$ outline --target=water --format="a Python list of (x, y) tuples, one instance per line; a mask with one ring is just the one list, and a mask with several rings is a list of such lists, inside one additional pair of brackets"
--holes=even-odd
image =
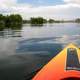
[(21, 30), (15, 30), (7, 29), (9, 30), (0, 31), (0, 80), (25, 80), (25, 76), (26, 78), (28, 77), (27, 75), (42, 67), (50, 60), (60, 52), (67, 44), (72, 43), (73, 43), (79, 46), (80, 48), (80, 24), (74, 23), (62, 23), (58, 24), (56, 23), (54, 24), (46, 24), (41, 27), (35, 27), (37, 26), (31, 27), (31, 26), (26, 24), (24, 25), (23, 26)]

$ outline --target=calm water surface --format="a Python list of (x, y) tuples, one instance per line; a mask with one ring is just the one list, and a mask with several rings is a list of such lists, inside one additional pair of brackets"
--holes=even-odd
[(74, 23), (62, 23), (58, 24), (47, 24), (41, 27), (35, 27), (37, 26), (32, 27), (29, 25), (24, 24), (22, 30), (13, 30), (7, 29), (9, 30), (0, 31), (0, 80), (25, 80), (25, 76), (44, 66), (48, 61), (59, 53), (67, 44), (72, 43), (73, 43), (79, 46), (80, 48), (80, 24)]

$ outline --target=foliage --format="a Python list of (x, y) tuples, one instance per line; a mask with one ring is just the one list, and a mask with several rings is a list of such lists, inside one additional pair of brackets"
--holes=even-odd
[(22, 25), (22, 18), (19, 14), (15, 14), (14, 16), (14, 14), (7, 16), (9, 15), (5, 16), (2, 16), (4, 15), (0, 14), (0, 30), (6, 28), (11, 28), (18, 27)]
[(75, 21), (75, 22), (80, 23), (80, 18), (77, 18)]
[(50, 23), (54, 23), (56, 21), (52, 19), (49, 19), (48, 22)]
[(47, 22), (46, 19), (45, 19), (41, 17), (36, 17), (38, 18), (32, 18), (30, 19), (30, 23), (33, 25), (42, 25), (42, 24)]
[(0, 30), (3, 30), (5, 26), (5, 18), (1, 13), (0, 15)]

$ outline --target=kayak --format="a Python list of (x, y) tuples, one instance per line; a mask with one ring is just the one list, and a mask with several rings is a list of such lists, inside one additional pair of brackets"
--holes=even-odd
[(66, 47), (57, 55), (43, 67), (32, 79), (33, 80), (80, 80), (80, 49), (78, 48), (73, 44), (70, 44)]

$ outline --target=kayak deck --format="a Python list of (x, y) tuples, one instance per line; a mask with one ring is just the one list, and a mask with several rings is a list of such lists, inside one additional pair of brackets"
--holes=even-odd
[(75, 48), (71, 48), (72, 49), (74, 50), (72, 51), (71, 52), (70, 47), (68, 50), (67, 48), (67, 55), (66, 66), (66, 70), (80, 70), (80, 66), (78, 57), (77, 50)]
[(32, 80), (63, 80), (64, 78), (75, 77), (79, 78), (80, 80), (80, 52), (79, 48), (78, 48), (72, 44), (69, 45), (65, 48), (56, 56), (42, 68)]

